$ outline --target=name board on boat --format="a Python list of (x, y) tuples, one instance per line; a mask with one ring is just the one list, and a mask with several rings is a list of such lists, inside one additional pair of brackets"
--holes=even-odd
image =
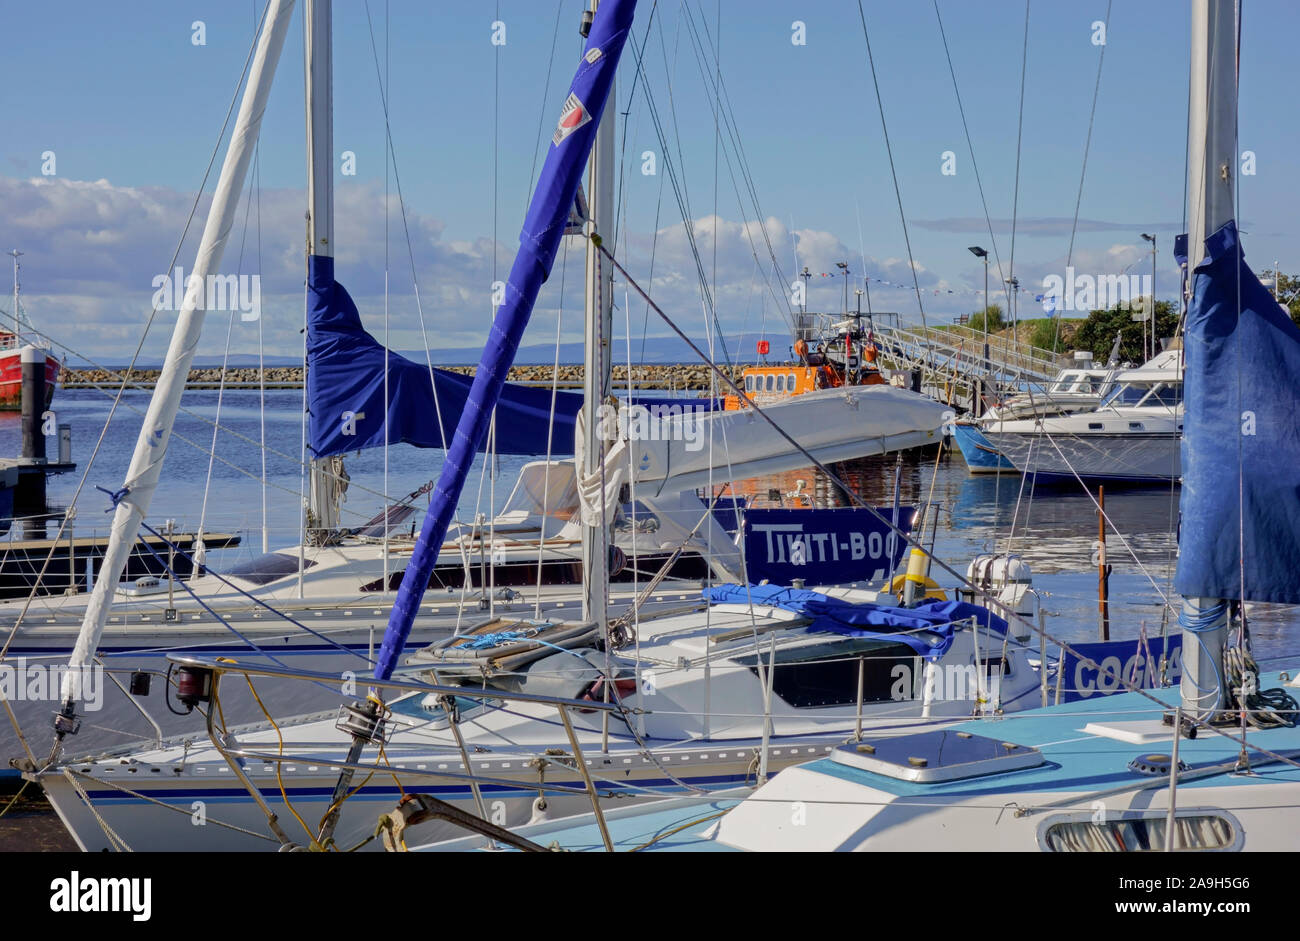
[[(863, 508), (804, 509), (747, 509), (743, 526), (743, 541), (748, 577), (753, 584), (765, 579), (771, 584), (790, 585), (793, 579), (803, 579), (808, 585), (882, 581), (896, 569), (908, 545), (885, 521)], [(897, 528), (909, 534), (914, 513), (914, 507), (899, 507)], [(892, 520), (895, 508), (888, 506), (875, 509), (886, 520)]]
[[(1067, 652), (1063, 661), (1061, 702), (1074, 702), (1125, 691), (1131, 686), (1147, 689), (1178, 685), (1181, 677), (1182, 659), (1182, 637), (1180, 633), (1164, 639), (1159, 638), (1121, 640), (1071, 645), (1074, 652)], [(1167, 652), (1168, 659), (1163, 671), (1163, 683), (1161, 663)]]

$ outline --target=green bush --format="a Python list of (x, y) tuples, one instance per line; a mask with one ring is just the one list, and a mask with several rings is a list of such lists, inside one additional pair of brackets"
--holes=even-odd
[(996, 304), (991, 304), (985, 310), (979, 311), (971, 315), (968, 322), (970, 329), (982, 333), (986, 330), (992, 332), (1002, 329), (1005, 325), (1002, 308)]
[(1053, 319), (1037, 320), (1032, 326), (1027, 339), (1031, 346), (1050, 351), (1059, 352), (1063, 345), (1059, 338), (1057, 321)]
[[(1105, 364), (1117, 332), (1121, 333), (1122, 337), (1119, 355), (1122, 362), (1140, 363), (1145, 361), (1142, 349), (1143, 323), (1132, 320), (1132, 311), (1117, 304), (1113, 309), (1092, 311), (1075, 335), (1073, 345), (1077, 350), (1091, 350), (1097, 364)], [(1178, 326), (1178, 311), (1168, 302), (1156, 301), (1156, 338), (1162, 339), (1174, 336)]]

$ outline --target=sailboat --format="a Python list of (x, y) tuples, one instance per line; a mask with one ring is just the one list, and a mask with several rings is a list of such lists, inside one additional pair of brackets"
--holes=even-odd
[[(209, 565), (198, 577), (122, 580), (126, 556), (147, 514), (204, 315), (200, 298), (187, 296), (125, 482), (117, 493), (112, 538), (98, 578), (89, 593), (0, 603), (0, 628), (9, 639), (6, 656), (53, 661), (73, 650), (77, 669), (98, 661), (124, 673), (163, 672), (169, 650), (224, 656), (251, 650), (306, 670), (367, 670), (413, 557), (431, 547), (406, 531), (425, 493), (412, 493), (358, 528), (340, 524), (338, 495), (343, 453), (400, 443), (454, 449), (454, 418), (475, 408), (472, 380), (410, 361), (384, 348), (367, 331), (335, 268), (331, 168), (329, 4), (315, 10), (309, 109), (308, 397), (310, 408), (311, 491), (306, 544), (270, 552), (222, 571)], [(503, 511), (485, 522), (446, 525), (419, 578), (420, 588), (437, 594), (406, 610), (412, 644), (431, 644), (466, 626), (504, 616), (559, 617), (582, 606), (584, 483), (603, 477), (612, 508), (612, 545), (597, 574), (614, 615), (637, 599), (645, 610), (681, 602), (680, 579), (742, 581), (743, 565), (735, 543), (693, 491), (728, 472), (751, 475), (807, 466), (807, 453), (829, 462), (939, 441), (944, 409), (904, 390), (824, 390), (768, 412), (779, 426), (798, 429), (799, 448), (778, 436), (749, 409), (673, 415), (656, 438), (628, 440), (618, 454), (595, 454), (581, 470), (572, 459), (527, 465)], [(254, 65), (193, 271), (200, 280), (220, 265), (293, 3), (267, 7)], [(579, 408), (598, 394), (572, 395), (505, 385), (495, 402), (495, 453), (572, 453)], [(140, 702), (117, 703), (134, 728), (172, 730), (177, 722), (165, 714), (142, 724)], [(63, 693), (61, 736), (78, 727), (75, 689)], [(643, 598), (638, 584), (665, 577), (660, 591)], [(623, 483), (637, 496), (635, 502), (616, 499)], [(654, 400), (633, 400), (623, 409), (656, 407)], [(726, 448), (692, 446), (708, 440), (726, 441)], [(466, 454), (486, 450), (481, 439)]]
[[(707, 479), (709, 464), (683, 447), (684, 435), (654, 441), (606, 440), (597, 432), (597, 409), (608, 400), (611, 270), (600, 254), (600, 233), (610, 229), (612, 124), (600, 119), (635, 8), (634, 0), (607, 0), (599, 5), (531, 207), (508, 289), (454, 433), (429, 512), (406, 565), (375, 667), (375, 691), (352, 698), (338, 717), (306, 716), (239, 731), (214, 725), (221, 674), (287, 677), (292, 673), (230, 659), (175, 658), (191, 703), (207, 709), (210, 748), (198, 734), (85, 759), (69, 758), (32, 770), (81, 847), (219, 849), (263, 844), (346, 848), (373, 830), (376, 809), (419, 781), (441, 780), (449, 802), (493, 818), (484, 794), (499, 793), (501, 820), (515, 825), (533, 813), (538, 792), (559, 803), (593, 773), (573, 754), (597, 744), (600, 778), (616, 771), (626, 793), (641, 797), (740, 781), (829, 747), (862, 721), (921, 721), (1023, 707), (1044, 689), (1026, 646), (995, 612), (971, 602), (922, 599), (924, 576), (908, 577), (907, 600), (859, 589), (788, 591), (770, 586), (721, 586), (675, 611), (618, 613), (609, 603), (608, 533), (620, 486), (673, 492)], [(587, 381), (575, 469), (583, 535), (582, 607), (579, 619), (496, 617), (427, 647), (400, 666), (474, 454), (481, 442), (534, 299), (550, 268), (590, 149)], [(863, 414), (899, 422), (898, 440), (926, 441), (936, 406), (907, 391), (876, 385), (809, 392), (760, 413), (756, 407), (706, 415), (706, 432), (725, 444), (736, 473), (779, 467), (784, 461), (829, 459), (861, 447)], [(199, 790), (223, 807), (221, 824), (178, 833), (168, 825), (177, 787)], [(308, 4), (310, 49), (327, 49), (329, 3)], [(385, 771), (353, 781), (365, 751), (380, 746)], [(318, 255), (310, 273), (317, 296), (327, 296), (331, 263)], [(309, 56), (309, 103), (328, 82), (320, 56)], [(321, 822), (290, 838), (278, 821), (305, 814)], [(797, 443), (768, 430), (806, 416)], [(399, 671), (409, 695), (386, 704), (382, 696)], [(666, 704), (637, 716), (627, 703), (632, 695)], [(562, 705), (566, 735), (537, 712)], [(276, 25), (291, 0), (276, 0), (267, 16)], [(120, 777), (123, 766), (145, 772), (139, 780)], [(810, 696), (804, 676), (825, 675)], [(324, 681), (327, 674), (297, 673), (301, 679)]]
[[(1237, 152), (1238, 5), (1231, 0), (1193, 0), (1188, 147), (1192, 295), (1185, 330), (1186, 423), (1183, 436), (1180, 553), (1174, 586), (1183, 597), (1184, 672), (1179, 689), (1141, 691), (1122, 670), (1092, 665), (1127, 690), (1107, 700), (1073, 703), (893, 737), (864, 736), (837, 747), (831, 755), (785, 770), (747, 797), (679, 801), (626, 810), (599, 821), (587, 817), (526, 827), (514, 834), (524, 847), (696, 850), (1155, 852), (1294, 851), (1300, 795), (1300, 670), (1262, 669), (1251, 654), (1248, 602), (1300, 604), (1300, 436), (1294, 418), (1299, 405), (1300, 331), (1247, 265), (1234, 213)], [(468, 849), (483, 846), (477, 837), (430, 849)]]

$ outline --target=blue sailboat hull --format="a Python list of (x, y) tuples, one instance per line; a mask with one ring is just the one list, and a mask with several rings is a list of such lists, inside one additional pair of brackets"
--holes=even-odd
[(992, 473), (1015, 472), (1015, 466), (990, 443), (979, 427), (973, 424), (958, 423), (953, 426), (953, 436), (971, 473)]

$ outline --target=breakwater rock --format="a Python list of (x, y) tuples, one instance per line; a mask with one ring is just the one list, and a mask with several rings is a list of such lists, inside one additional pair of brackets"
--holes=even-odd
[[(704, 391), (710, 389), (712, 370), (704, 364), (653, 364), (633, 366), (631, 379), (635, 387), (643, 389)], [(509, 380), (546, 386), (554, 382), (563, 388), (581, 387), (584, 369), (577, 365), (518, 365), (510, 369)], [(122, 382), (122, 372), (103, 369), (66, 369), (61, 379), (65, 388), (115, 387)], [(303, 380), (303, 369), (299, 366), (266, 367), (264, 381), (268, 388), (301, 387)], [(257, 388), (263, 381), (257, 368), (233, 367), (224, 370), (224, 382), (227, 387)], [(217, 368), (197, 368), (191, 370), (186, 384), (192, 388), (217, 388), (223, 383), (223, 369)], [(131, 376), (131, 386), (151, 388), (159, 376), (160, 370), (134, 370)], [(627, 365), (614, 365), (613, 380), (616, 387), (628, 382)], [(472, 375), (477, 367), (467, 366), (437, 367), (465, 375)], [(738, 379), (741, 373), (740, 366), (721, 366), (723, 371)]]

